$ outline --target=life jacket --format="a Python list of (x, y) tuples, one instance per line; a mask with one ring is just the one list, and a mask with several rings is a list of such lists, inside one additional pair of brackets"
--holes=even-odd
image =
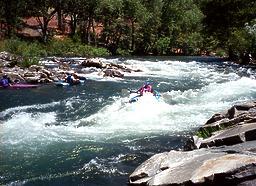
[(73, 83), (73, 79), (71, 75), (67, 75), (69, 76), (66, 78), (67, 83), (72, 84)]
[(144, 92), (151, 92), (152, 94), (153, 90), (151, 85), (145, 85), (140, 89), (140, 93), (142, 96)]
[(9, 82), (8, 79), (4, 79), (6, 78), (0, 80), (0, 85), (3, 87), (8, 87), (9, 86)]

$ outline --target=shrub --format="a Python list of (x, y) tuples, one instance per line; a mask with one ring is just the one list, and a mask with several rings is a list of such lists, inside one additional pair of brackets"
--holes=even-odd
[(30, 67), (32, 65), (38, 65), (39, 63), (39, 59), (36, 57), (29, 57), (25, 56), (27, 57), (23, 57), (23, 59), (21, 63), (19, 63), (19, 66), (26, 68)]
[(1, 49), (14, 54), (16, 54), (22, 56), (34, 57), (35, 56), (46, 56), (47, 54), (47, 53), (43, 47), (43, 45), (38, 43), (39, 42), (28, 42), (17, 39), (10, 39), (4, 41), (4, 47)]
[(79, 42), (75, 42), (72, 40), (68, 38), (69, 39), (59, 40), (54, 40), (50, 43), (48, 44), (47, 48), (49, 52), (48, 51), (48, 55), (63, 56), (67, 56), (65, 57), (72, 56), (79, 56), (83, 57), (96, 56), (108, 56), (110, 55), (107, 49), (101, 48), (97, 48), (92, 46), (86, 45), (83, 44)]
[(216, 53), (215, 55), (221, 57), (226, 57), (227, 55), (226, 51), (222, 49), (218, 49), (217, 48)]
[[(109, 56), (110, 54), (107, 49), (103, 48), (99, 48), (83, 44), (84, 43), (78, 42), (74, 42), (72, 39), (68, 38), (67, 39), (61, 40), (53, 40), (46, 44), (41, 43), (36, 41), (31, 42), (23, 41), (19, 39), (12, 39), (1, 41), (0, 46), (0, 51), (5, 51), (24, 57), (29, 57), (34, 58), (35, 57), (56, 56), (70, 57), (77, 56), (85, 57), (98, 56), (100, 57), (105, 56)], [(32, 62), (26, 59), (24, 63), (25, 64), (29, 64)]]
[(160, 37), (156, 43), (156, 49), (159, 54), (167, 54), (170, 49), (169, 44), (170, 46), (171, 39), (168, 37), (161, 37), (161, 39)]
[(130, 56), (132, 52), (133, 51), (127, 50), (126, 50), (118, 48), (117, 51), (117, 55), (126, 56)]

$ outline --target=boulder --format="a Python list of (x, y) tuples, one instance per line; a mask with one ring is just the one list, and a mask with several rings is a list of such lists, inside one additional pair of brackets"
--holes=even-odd
[(250, 102), (245, 104), (237, 105), (233, 106), (225, 112), (220, 114), (216, 114), (211, 117), (202, 127), (200, 127), (196, 135), (199, 137), (204, 138), (204, 139), (212, 136), (214, 132), (222, 130), (238, 125), (242, 125), (245, 123), (252, 123), (256, 121), (256, 102)]
[(115, 77), (123, 78), (124, 77), (124, 73), (123, 75), (120, 71), (113, 69), (107, 69), (103, 71), (104, 73), (103, 77), (104, 76)]
[(43, 66), (35, 65), (31, 65), (29, 68), (30, 71), (35, 71), (35, 72), (39, 71), (43, 69)]
[(51, 76), (52, 75), (51, 71), (43, 68), (41, 71), (43, 71), (41, 72), (47, 75), (47, 76)]
[(236, 185), (247, 182), (249, 183), (256, 178), (256, 154), (251, 149), (255, 149), (255, 141), (247, 142), (247, 147), (242, 147), (238, 145), (224, 147), (211, 149), (201, 149), (187, 152), (175, 151), (166, 152), (154, 155), (143, 163), (129, 176), (129, 185), (150, 185), (154, 186), (177, 185)]
[(246, 142), (244, 141), (256, 140), (256, 123), (251, 123), (249, 124), (239, 125), (219, 131), (215, 133), (210, 137), (203, 140), (197, 142), (196, 146), (199, 148), (209, 147), (213, 146), (230, 145), (241, 143)]
[(220, 113), (216, 113), (218, 114), (215, 114), (207, 121), (205, 125), (210, 124), (216, 122), (225, 118), (226, 117), (222, 114)]
[(102, 63), (100, 60), (96, 61), (95, 61), (88, 59), (90, 60), (86, 60), (82, 62), (81, 66), (84, 67), (93, 67), (100, 68), (101, 69), (106, 67), (106, 64)]
[(124, 72), (126, 72), (131, 73), (133, 70), (129, 68), (124, 65), (114, 64), (115, 63), (111, 63), (110, 62), (109, 67), (119, 69), (123, 71)]
[(175, 151), (165, 152), (153, 156), (140, 165), (129, 177), (129, 185), (150, 185), (155, 186), (178, 185), (238, 185), (256, 185), (256, 102), (250, 102), (248, 103), (236, 105), (232, 107), (225, 112), (213, 115), (198, 131), (188, 142), (184, 148), (191, 151)]
[(25, 81), (29, 83), (35, 84), (40, 83), (40, 77), (38, 76), (35, 76), (31, 77), (25, 77)]
[(37, 73), (40, 75), (40, 78), (48, 78), (48, 75), (45, 73), (41, 72)]

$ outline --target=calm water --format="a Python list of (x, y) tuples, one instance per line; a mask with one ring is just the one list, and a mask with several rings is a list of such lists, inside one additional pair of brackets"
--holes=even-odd
[[(210, 58), (187, 58), (102, 59), (105, 61), (128, 65), (133, 68), (143, 69), (142, 73), (126, 74), (124, 79), (96, 78), (95, 74), (88, 75), (88, 81), (83, 85), (72, 87), (57, 87), (53, 85), (45, 85), (35, 89), (17, 90), (0, 90), (0, 185), (81, 185), (96, 186), (101, 185), (118, 186), (127, 184), (128, 177), (136, 167), (155, 153), (181, 149), (187, 137), (215, 113), (225, 110), (234, 104), (256, 98), (256, 88), (255, 71), (227, 63), (217, 62)], [(162, 96), (159, 101), (142, 101), (131, 104), (127, 103), (127, 98), (121, 90), (127, 88), (136, 89), (146, 80), (154, 82), (154, 88), (160, 92)]]

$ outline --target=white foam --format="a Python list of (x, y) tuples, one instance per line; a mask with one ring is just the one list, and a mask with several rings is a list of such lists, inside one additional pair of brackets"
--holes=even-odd
[[(163, 79), (155, 87), (170, 86), (173, 82), (173, 78), (176, 81), (183, 78), (190, 80), (203, 82), (200, 88), (189, 88), (181, 90), (172, 90), (168, 92), (160, 92), (162, 96), (159, 101), (148, 96), (142, 97), (139, 101), (131, 104), (127, 102), (129, 98), (117, 97), (112, 97), (106, 106), (89, 116), (80, 117), (72, 121), (67, 121), (62, 125), (58, 125), (57, 114), (53, 111), (44, 113), (36, 109), (37, 105), (11, 108), (0, 113), (4, 116), (13, 114), (12, 117), (5, 121), (0, 126), (1, 143), (20, 144), (27, 144), (29, 141), (47, 143), (53, 141), (64, 141), (91, 140), (95, 141), (128, 136), (159, 134), (186, 131), (188, 131), (203, 124), (213, 114), (226, 109), (236, 103), (252, 99), (256, 94), (256, 79), (247, 77), (241, 77), (233, 71), (217, 70), (212, 67), (195, 62), (164, 61), (154, 62), (148, 61), (128, 60), (124, 63), (144, 71), (138, 74), (148, 77), (158, 77)], [(65, 110), (73, 112), (82, 100), (75, 97), (65, 100)], [(49, 108), (61, 102), (54, 102), (43, 105), (39, 105), (39, 107)], [(123, 80), (125, 81), (140, 82), (140, 80), (133, 80)], [(96, 98), (99, 102), (103, 101), (102, 98)], [(33, 114), (28, 111), (33, 108)], [(248, 73), (253, 74), (252, 70)], [(53, 124), (57, 122), (57, 125)]]
[(53, 103), (45, 104), (40, 104), (32, 105), (20, 106), (7, 109), (1, 112), (0, 113), (1, 116), (3, 117), (12, 113), (23, 112), (24, 112), (29, 109), (32, 109), (37, 110), (45, 108), (52, 107), (56, 105), (60, 104), (60, 102), (51, 102)]
[(39, 113), (35, 114), (29, 113), (21, 112), (19, 113), (14, 115), (1, 126), (0, 134), (2, 143), (8, 143), (13, 145), (23, 143), (31, 143), (31, 142), (40, 140), (41, 141), (48, 141), (51, 136), (56, 138), (56, 135), (51, 131), (47, 130), (47, 128), (46, 124), (51, 123), (56, 121), (56, 116), (54, 112), (44, 113)]

